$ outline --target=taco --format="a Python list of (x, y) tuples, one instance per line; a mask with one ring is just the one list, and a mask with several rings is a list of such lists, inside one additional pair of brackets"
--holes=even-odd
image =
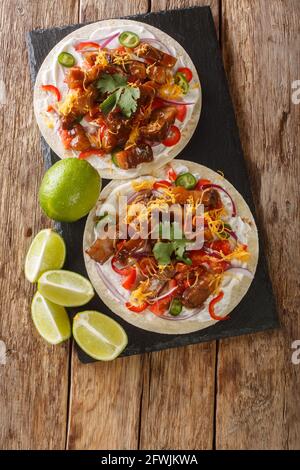
[[(130, 323), (145, 330), (168, 334), (183, 334), (203, 329), (227, 318), (228, 314), (237, 306), (249, 288), (255, 272), (258, 258), (258, 238), (256, 225), (250, 210), (243, 198), (223, 176), (199, 164), (181, 160), (177, 160), (151, 174), (128, 181), (112, 181), (102, 191), (99, 202), (89, 215), (86, 224), (83, 242), (84, 259), (89, 277), (99, 296), (112, 311)], [(151, 218), (155, 211), (158, 217)], [(108, 237), (108, 230), (114, 229)], [(125, 206), (119, 203), (126, 200)], [(191, 220), (190, 229), (187, 220)]]
[(156, 28), (139, 22), (127, 20), (105, 20), (85, 26), (73, 32), (57, 44), (47, 56), (38, 73), (34, 90), (34, 103), (35, 115), (42, 134), (49, 145), (60, 158), (73, 157), (86, 159), (99, 170), (103, 178), (124, 179), (147, 174), (171, 161), (185, 146), (193, 134), (199, 119), (201, 104), (201, 90), (198, 74), (188, 54), (174, 39)]

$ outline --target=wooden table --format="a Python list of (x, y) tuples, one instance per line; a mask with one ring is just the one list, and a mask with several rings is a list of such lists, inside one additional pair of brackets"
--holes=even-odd
[[(0, 262), (1, 290), (0, 338), (8, 347), (6, 366), (0, 364), (0, 448), (35, 449), (250, 449), (257, 448), (300, 449), (300, 366), (292, 363), (292, 342), (300, 338), (299, 303), (299, 226), (300, 106), (292, 103), (292, 82), (300, 79), (300, 0), (294, 0), (127, 0), (3, 0), (0, 4), (0, 82), (6, 93), (6, 104), (0, 104), (1, 152), (1, 223)], [(43, 171), (39, 132), (33, 116), (32, 93), (24, 33), (34, 28), (97, 20), (130, 14), (210, 3), (213, 13), (234, 103), (261, 229), (260, 234), (266, 247), (268, 261), (282, 323), (281, 330), (116, 360), (112, 363), (97, 363), (86, 366), (79, 363), (72, 342), (56, 347), (48, 346), (35, 332), (30, 316), (30, 304), (34, 289), (24, 278), (23, 267), (25, 254), (33, 235), (51, 223), (42, 214), (37, 201), (37, 194)]]

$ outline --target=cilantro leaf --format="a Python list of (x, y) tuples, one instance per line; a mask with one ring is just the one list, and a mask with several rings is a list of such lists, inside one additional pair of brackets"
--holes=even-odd
[(127, 78), (120, 74), (103, 74), (97, 82), (96, 86), (103, 94), (107, 94), (109, 95), (100, 106), (100, 108), (103, 104), (103, 112), (107, 113), (111, 111), (118, 105), (125, 116), (129, 118), (137, 109), (137, 101), (140, 96), (140, 92), (139, 88), (130, 86), (127, 83)]
[(117, 74), (113, 74), (112, 76), (117, 87), (126, 86), (127, 84), (127, 78), (125, 76), (115, 73)]
[(173, 248), (172, 243), (167, 242), (163, 242), (157, 241), (159, 242), (156, 242), (153, 248), (153, 253), (155, 258), (159, 265), (165, 265), (170, 264), (171, 260), (171, 255), (173, 251)]
[(186, 247), (186, 240), (176, 240), (172, 242), (172, 246), (175, 253), (176, 258), (183, 258)]
[(118, 103), (118, 105), (123, 113), (126, 117), (130, 117), (132, 113), (136, 112), (137, 106), (137, 100), (140, 96), (140, 92), (139, 88), (135, 87), (128, 86), (126, 87), (125, 87), (123, 92), (120, 97)]
[(99, 80), (97, 82), (96, 87), (103, 93), (112, 93), (118, 89), (118, 88), (123, 87), (127, 85), (127, 81), (126, 77), (125, 77), (120, 74), (112, 74), (114, 75), (107, 74), (103, 74)]
[(191, 258), (187, 257), (185, 254), (182, 258), (178, 257), (177, 258), (176, 257), (177, 261), (182, 262), (188, 265), (192, 265), (192, 263), (193, 263)]
[[(185, 238), (179, 225), (175, 222), (171, 223), (165, 221), (165, 222), (160, 223), (159, 232), (160, 236), (172, 240), (168, 242), (163, 242), (159, 241), (154, 245), (153, 252), (154, 256), (158, 263), (163, 265), (171, 263), (171, 255), (174, 254), (176, 258), (176, 260), (181, 261), (187, 264), (193, 264), (190, 258), (186, 256), (185, 252), (186, 250), (186, 245), (191, 242)], [(168, 230), (169, 229), (170, 234), (168, 237)]]

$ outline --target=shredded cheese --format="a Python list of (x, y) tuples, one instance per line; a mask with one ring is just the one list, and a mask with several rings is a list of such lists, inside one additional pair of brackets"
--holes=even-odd
[(60, 114), (64, 115), (68, 115), (72, 110), (78, 99), (78, 91), (76, 90), (72, 90), (74, 91), (69, 92), (66, 97), (64, 101), (62, 103), (58, 103), (58, 109)]
[(125, 68), (125, 65), (131, 62), (132, 60), (131, 54), (126, 52), (125, 53), (115, 52), (113, 59), (113, 63), (116, 65), (119, 65)]
[(145, 280), (147, 281), (141, 281), (138, 288), (133, 291), (132, 292), (130, 296), (130, 303), (133, 305), (138, 307), (150, 297), (154, 295), (152, 291), (146, 291), (149, 285), (149, 279)]
[(182, 90), (180, 86), (174, 83), (167, 82), (167, 83), (163, 85), (158, 89), (158, 93), (161, 98), (166, 99), (176, 99), (181, 97), (183, 93), (182, 94)]
[(138, 192), (142, 190), (148, 189), (152, 189), (153, 188), (154, 180), (145, 180), (141, 182), (132, 181), (131, 184), (132, 188), (136, 191)]
[(227, 255), (225, 255), (221, 252), (220, 252), (223, 261), (230, 261), (234, 259), (240, 260), (245, 262), (249, 260), (250, 254), (245, 245), (242, 245), (238, 244), (233, 252)]
[(137, 125), (133, 127), (131, 131), (128, 139), (126, 145), (125, 150), (126, 150), (131, 147), (135, 145), (137, 140), (139, 136), (139, 126)]
[(104, 67), (108, 65), (108, 62), (105, 51), (101, 50), (100, 50), (97, 55), (95, 62), (95, 65), (100, 65)]

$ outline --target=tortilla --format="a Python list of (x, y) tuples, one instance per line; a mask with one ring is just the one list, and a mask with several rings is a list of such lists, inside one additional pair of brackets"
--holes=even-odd
[[(177, 67), (184, 66), (190, 68), (193, 74), (193, 79), (190, 85), (190, 90), (187, 97), (192, 94), (194, 104), (187, 106), (187, 115), (183, 123), (176, 122), (181, 131), (181, 140), (172, 147), (166, 147), (161, 144), (153, 148), (154, 158), (152, 162), (139, 164), (137, 168), (125, 170), (116, 167), (111, 161), (110, 155), (102, 157), (92, 156), (87, 159), (100, 173), (103, 178), (112, 179), (125, 179), (147, 174), (169, 162), (177, 156), (187, 144), (195, 131), (200, 115), (202, 100), (200, 82), (196, 69), (187, 53), (180, 44), (167, 34), (152, 26), (136, 21), (115, 19), (102, 21), (87, 25), (69, 34), (52, 49), (45, 59), (37, 75), (34, 90), (34, 109), (37, 122), (41, 132), (47, 143), (60, 158), (76, 157), (79, 153), (65, 149), (57, 133), (57, 129), (49, 117), (49, 113), (46, 112), (47, 106), (54, 99), (41, 90), (41, 85), (62, 83), (60, 90), (63, 95), (67, 88), (62, 79), (66, 70), (57, 64), (57, 56), (64, 51), (70, 51), (70, 46), (75, 42), (94, 40), (108, 36), (114, 31), (130, 30), (138, 33), (144, 37), (155, 37), (169, 49), (177, 58)], [(72, 48), (72, 53), (75, 57), (76, 53)]]
[[(83, 240), (83, 250), (85, 263), (88, 275), (96, 291), (105, 304), (116, 314), (128, 322), (142, 329), (158, 333), (169, 334), (184, 334), (204, 329), (215, 324), (216, 321), (210, 319), (206, 321), (202, 319), (198, 315), (185, 319), (178, 320), (174, 321), (161, 318), (148, 311), (137, 314), (128, 310), (123, 303), (112, 294), (99, 276), (98, 272), (97, 263), (88, 256), (85, 251), (94, 242), (94, 219), (97, 211), (112, 191), (126, 181), (112, 181), (102, 191), (97, 205), (90, 213), (86, 223)], [(228, 181), (219, 174), (202, 165), (192, 162), (181, 160), (175, 160), (172, 164), (172, 168), (179, 171), (180, 167), (184, 166), (191, 172), (222, 186), (232, 197), (236, 205), (237, 215), (246, 220), (250, 227), (248, 235), (248, 248), (251, 255), (246, 267), (254, 275), (257, 266), (259, 250), (257, 229), (254, 219), (248, 206), (241, 195), (238, 192)], [(225, 317), (239, 304), (251, 285), (252, 279), (243, 276), (238, 283), (232, 287), (229, 304), (222, 311), (221, 315)], [(151, 175), (159, 179), (163, 179), (168, 167), (152, 172)]]

